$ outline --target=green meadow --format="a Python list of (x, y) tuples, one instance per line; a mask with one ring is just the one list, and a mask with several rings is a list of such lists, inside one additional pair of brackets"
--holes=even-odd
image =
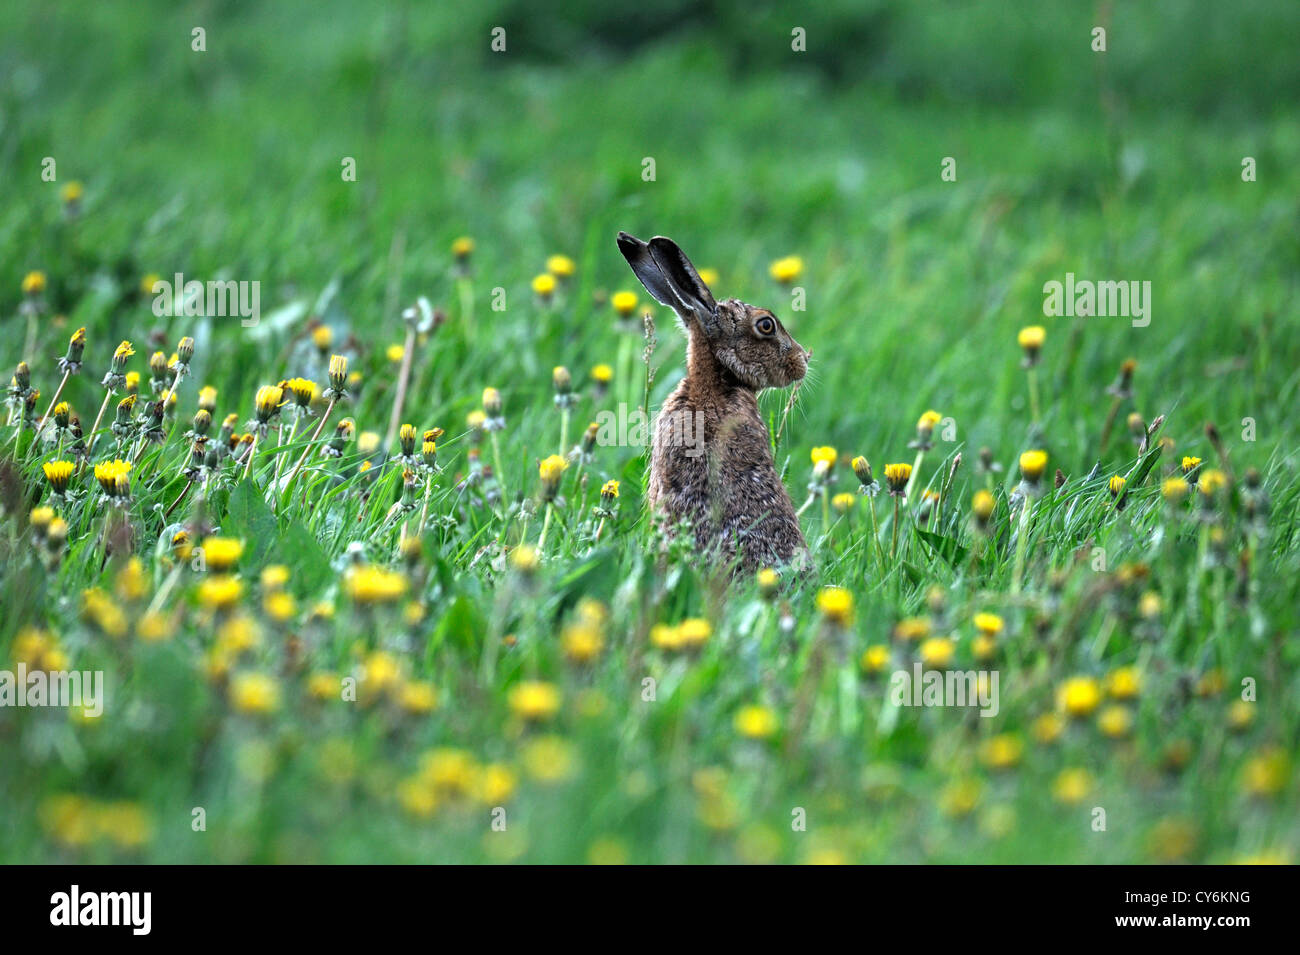
[[(3, 862), (1295, 862), (1300, 849), (1295, 753), (1300, 732), (1298, 466), (1300, 129), (1293, 3), (998, 6), (833, 2), (801, 15), (767, 4), (676, 5), (620, 16), (592, 2), (545, 14), (522, 2), (368, 7), (327, 4), (10, 4), (0, 14), (0, 357), (7, 370), (0, 464), (0, 853)], [(684, 374), (685, 338), (671, 312), (649, 299), (616, 249), (617, 231), (673, 237), (724, 296), (771, 308), (813, 358), (803, 383), (759, 398), (809, 549), (811, 571), (733, 579), (654, 526), (644, 500), (649, 450), (623, 423), (652, 414)], [(1147, 288), (1142, 314), (1105, 314), (1106, 295), (1079, 314), (1045, 314), (1046, 284), (1067, 279)], [(103, 674), (103, 708), (17, 704), (19, 665), (33, 686), (70, 671)], [(985, 703), (929, 706), (923, 687), (958, 686), (969, 672)], [(201, 304), (155, 291), (177, 277), (204, 284)]]

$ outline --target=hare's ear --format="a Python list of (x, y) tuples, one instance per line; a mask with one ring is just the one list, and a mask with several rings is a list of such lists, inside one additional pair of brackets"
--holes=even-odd
[[(624, 232), (620, 232), (618, 238), (619, 248), (635, 274), (650, 294), (662, 304), (672, 309), (683, 323), (688, 323), (693, 318), (707, 329), (712, 323), (716, 306), (712, 296), (684, 255), (670, 240), (657, 237), (648, 244)], [(655, 242), (668, 244), (660, 252), (656, 252)]]
[(707, 325), (716, 311), (717, 304), (712, 294), (688, 258), (675, 242), (663, 236), (656, 236), (649, 241), (650, 253), (662, 272), (666, 275), (675, 292), (690, 306), (695, 310), (700, 321)]

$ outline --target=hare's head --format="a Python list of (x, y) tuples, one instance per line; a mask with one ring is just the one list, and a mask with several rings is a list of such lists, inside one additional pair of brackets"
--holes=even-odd
[(647, 243), (620, 231), (617, 244), (635, 274), (651, 295), (662, 304), (673, 309), (693, 339), (698, 335), (721, 367), (743, 385), (755, 391), (770, 387), (783, 387), (803, 378), (807, 370), (808, 353), (791, 337), (771, 311), (732, 299), (717, 302), (687, 257), (675, 243), (664, 237), (654, 237)]

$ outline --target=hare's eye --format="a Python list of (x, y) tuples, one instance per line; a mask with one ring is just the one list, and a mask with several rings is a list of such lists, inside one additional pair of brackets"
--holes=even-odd
[(757, 320), (755, 327), (759, 334), (766, 336), (774, 334), (775, 330), (775, 321), (771, 317), (765, 316)]

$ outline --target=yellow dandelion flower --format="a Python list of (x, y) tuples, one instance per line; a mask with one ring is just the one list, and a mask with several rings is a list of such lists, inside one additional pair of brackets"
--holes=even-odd
[(1023, 477), (1028, 483), (1035, 484), (1040, 480), (1045, 470), (1048, 460), (1048, 454), (1041, 450), (1030, 450), (1021, 454), (1019, 460), (1020, 469)]
[(944, 669), (951, 664), (955, 651), (955, 644), (951, 639), (940, 637), (931, 637), (920, 644), (919, 655), (924, 665), (936, 669)]
[(752, 739), (767, 739), (774, 735), (779, 728), (779, 722), (775, 713), (770, 708), (760, 705), (751, 704), (741, 707), (734, 716), (734, 729), (742, 736)]
[(237, 675), (232, 681), (230, 688), (230, 702), (237, 711), (252, 714), (267, 714), (277, 709), (280, 701), (280, 690), (276, 681), (267, 674), (252, 672)]
[(1057, 699), (1059, 707), (1072, 717), (1085, 717), (1091, 715), (1101, 702), (1102, 696), (1101, 687), (1094, 678), (1083, 676), (1075, 676), (1065, 681), (1058, 690)]
[(796, 280), (801, 275), (804, 265), (802, 258), (798, 256), (786, 256), (772, 262), (769, 268), (769, 273), (774, 280), (783, 284), (788, 284)]
[(829, 586), (821, 589), (818, 594), (816, 600), (818, 609), (829, 622), (841, 626), (846, 626), (852, 621), (854, 609), (854, 599), (852, 593), (845, 588), (837, 586)]
[(551, 273), (545, 273), (537, 275), (532, 281), (531, 285), (535, 294), (544, 299), (548, 299), (554, 292), (556, 288), (556, 279)]
[(524, 681), (513, 686), (508, 695), (508, 704), (514, 715), (531, 722), (541, 722), (550, 720), (558, 713), (562, 700), (560, 689), (553, 684), (539, 681)]
[(1087, 798), (1094, 785), (1093, 777), (1086, 769), (1074, 767), (1062, 770), (1055, 779), (1052, 788), (1053, 797), (1066, 805), (1077, 805)]
[(576, 272), (576, 264), (570, 257), (560, 254), (548, 256), (546, 263), (547, 272), (558, 278), (569, 278)]
[(631, 291), (619, 291), (614, 294), (611, 299), (611, 303), (616, 312), (621, 316), (625, 318), (631, 316), (637, 309), (639, 302), (637, 294)]

